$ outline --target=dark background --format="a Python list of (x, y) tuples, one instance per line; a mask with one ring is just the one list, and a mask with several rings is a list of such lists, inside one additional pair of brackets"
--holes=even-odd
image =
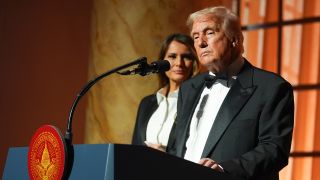
[[(2, 175), (7, 154), (9, 147), (28, 146), (33, 134), (38, 128), (44, 124), (52, 124), (59, 128), (63, 134), (65, 133), (69, 111), (73, 101), (80, 89), (88, 80), (88, 64), (90, 44), (90, 24), (92, 0), (57, 0), (53, 1), (31, 0), (26, 1), (14, 0), (0, 0), (0, 76), (1, 80), (0, 91), (0, 140), (1, 144), (0, 153), (0, 174)], [(83, 143), (85, 115), (85, 105), (86, 97), (80, 101), (74, 116), (74, 144)]]

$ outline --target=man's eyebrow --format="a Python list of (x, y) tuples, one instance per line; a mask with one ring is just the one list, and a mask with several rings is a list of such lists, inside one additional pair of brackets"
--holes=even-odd
[(202, 32), (205, 32), (209, 30), (212, 30), (218, 32), (220, 29), (220, 25), (215, 25), (213, 26), (208, 26), (202, 30), (204, 31)]
[[(208, 26), (206, 27), (202, 30), (200, 32), (205, 32), (209, 30), (212, 30), (216, 32), (219, 32), (220, 28), (220, 25), (216, 25), (212, 26)], [(191, 32), (191, 37), (193, 37), (195, 35), (199, 34), (199, 32), (195, 32)]]

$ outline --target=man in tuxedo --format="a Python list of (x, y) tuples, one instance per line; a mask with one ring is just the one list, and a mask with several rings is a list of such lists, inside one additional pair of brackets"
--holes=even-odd
[(175, 126), (175, 137), (169, 140), (168, 152), (183, 158), (211, 168), (218, 171), (249, 179), (279, 179), (279, 172), (288, 162), (292, 137), (294, 114), (294, 103), (292, 86), (285, 80), (278, 75), (252, 66), (242, 55), (244, 51), (243, 44), (243, 35), (238, 17), (225, 7), (213, 7), (198, 11), (190, 15), (187, 23), (191, 30), (191, 34), (201, 64), (208, 69), (208, 73), (201, 74), (183, 83), (179, 91), (177, 115)]

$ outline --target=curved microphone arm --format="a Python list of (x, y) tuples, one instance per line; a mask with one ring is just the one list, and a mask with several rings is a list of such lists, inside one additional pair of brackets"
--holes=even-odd
[(103, 78), (111, 74), (116, 72), (134, 65), (145, 63), (147, 62), (147, 58), (146, 57), (142, 57), (140, 58), (127, 64), (120, 66), (102, 74), (94, 79), (88, 82), (81, 90), (78, 94), (74, 101), (71, 109), (69, 115), (67, 128), (65, 136), (66, 143), (69, 145), (73, 144), (72, 143), (72, 120), (75, 109), (81, 97), (97, 82)]

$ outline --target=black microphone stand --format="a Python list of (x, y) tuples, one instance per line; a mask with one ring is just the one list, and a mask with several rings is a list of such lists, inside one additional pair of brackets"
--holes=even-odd
[(72, 143), (72, 136), (73, 138), (72, 129), (72, 121), (74, 112), (77, 105), (82, 96), (96, 83), (100, 80), (109, 75), (131, 66), (139, 64), (141, 66), (146, 64), (147, 63), (147, 59), (146, 57), (142, 57), (134, 61), (118, 67), (104, 73), (93, 79), (86, 84), (81, 90), (76, 97), (71, 108), (69, 115), (66, 133), (65, 135), (65, 139), (67, 152), (67, 171), (65, 174), (65, 180), (66, 178), (67, 180), (70, 175), (72, 168), (74, 155), (74, 151)]

